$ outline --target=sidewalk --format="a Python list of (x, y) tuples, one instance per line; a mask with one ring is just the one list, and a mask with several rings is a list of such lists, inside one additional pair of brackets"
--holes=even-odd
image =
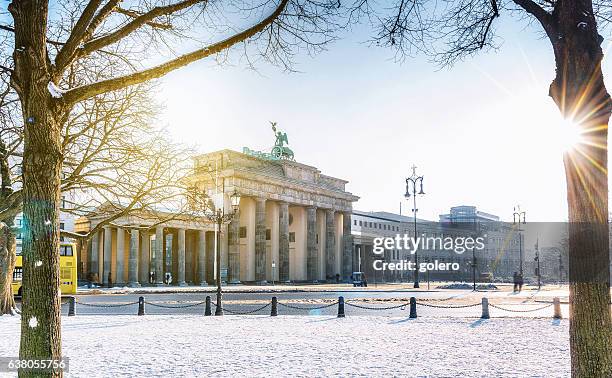
[[(449, 284), (445, 282), (431, 283), (429, 291), (426, 284), (422, 284), (420, 288), (414, 289), (412, 283), (390, 283), (372, 284), (367, 287), (354, 287), (350, 284), (290, 284), (244, 285), (240, 284), (234, 285), (222, 285), (223, 293), (265, 293), (298, 292), (309, 293), (324, 292), (328, 293), (343, 292), (366, 293), (434, 293), (465, 294), (473, 293), (477, 297), (484, 295), (489, 297), (510, 296), (517, 299), (538, 297), (551, 298), (555, 296), (564, 297), (568, 295), (567, 286), (560, 288), (556, 285), (544, 286), (539, 291), (534, 287), (527, 286), (521, 293), (512, 293), (512, 284), (497, 283), (498, 290), (485, 290), (474, 292), (469, 289), (440, 289), (439, 287)], [(147, 294), (198, 293), (213, 293), (217, 290), (215, 285), (201, 286), (197, 285), (191, 286), (167, 286), (146, 286), (135, 288), (125, 286), (108, 288), (102, 287), (90, 289), (86, 286), (79, 286), (77, 294), (82, 295), (113, 294)]]
[[(367, 287), (353, 287), (352, 284), (281, 284), (274, 285), (270, 284), (264, 285), (222, 285), (223, 292), (240, 293), (266, 293), (289, 292), (337, 292), (341, 291), (346, 292), (428, 292), (427, 288), (413, 289), (411, 284), (389, 284), (385, 283)], [(181, 287), (177, 286), (162, 286), (145, 286), (137, 288), (123, 287), (102, 288), (104, 287), (90, 289), (84, 285), (78, 288), (78, 295), (113, 294), (139, 294), (172, 293), (213, 293), (217, 290), (215, 285), (201, 286), (198, 285)], [(435, 291), (432, 286), (431, 291)]]

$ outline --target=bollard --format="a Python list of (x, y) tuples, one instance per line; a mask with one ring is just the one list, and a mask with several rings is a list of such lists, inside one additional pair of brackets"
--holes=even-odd
[(417, 318), (416, 297), (410, 297), (410, 313), (409, 318)]
[(70, 296), (72, 297), (69, 297), (69, 303), (68, 316), (74, 316), (76, 315), (75, 311), (76, 303), (76, 299), (74, 296)]
[(338, 299), (338, 312), (337, 316), (338, 318), (342, 318), (345, 317), (344, 301), (344, 297), (342, 296), (341, 295)]
[(210, 316), (212, 315), (211, 306), (211, 298), (210, 296), (206, 296), (205, 301), (205, 311), (204, 315), (206, 316)]
[(554, 314), (553, 318), (556, 319), (562, 319), (562, 316), (560, 304), (560, 300), (558, 297), (554, 297), (553, 299), (554, 309)]
[(271, 316), (277, 316), (278, 314), (278, 306), (277, 297), (275, 296), (272, 297), (271, 310)]
[(489, 309), (489, 305), (488, 298), (484, 297), (482, 299), (482, 312), (481, 319), (490, 319)]
[(141, 296), (139, 297), (138, 306), (138, 316), (142, 316), (145, 315), (145, 300), (143, 296)]

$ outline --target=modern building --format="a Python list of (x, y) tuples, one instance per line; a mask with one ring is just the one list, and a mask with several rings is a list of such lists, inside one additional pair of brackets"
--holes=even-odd
[[(351, 222), (352, 204), (359, 198), (346, 191), (347, 181), (322, 174), (317, 168), (287, 159), (244, 149), (246, 153), (224, 150), (196, 156), (189, 183), (193, 191), (206, 192), (210, 197), (223, 198), (226, 208), (230, 202), (229, 196), (236, 191), (240, 194), (239, 215), (221, 228), (221, 278), (231, 283), (245, 282), (288, 281), (292, 282), (349, 279), (353, 264)], [(173, 282), (180, 285), (213, 283), (215, 258), (215, 225), (196, 213), (184, 214), (149, 213), (118, 217), (95, 234), (89, 243), (81, 247), (81, 259), (87, 263), (86, 277), (104, 283), (128, 284), (134, 286), (151, 283), (161, 284), (167, 272), (172, 274)], [(81, 232), (93, 229), (117, 209), (115, 205), (109, 204), (77, 222), (75, 231)]]
[[(497, 216), (479, 211), (473, 206), (452, 207), (450, 213), (440, 215), (440, 223), (417, 218), (417, 235), (431, 237), (450, 237), (454, 239), (479, 236), (484, 238), (485, 246), (482, 251), (466, 251), (460, 254), (439, 249), (435, 249), (419, 252), (418, 257), (419, 263), (426, 262), (459, 263), (459, 271), (434, 271), (421, 275), (420, 280), (469, 281), (473, 279), (473, 263), (476, 262), (476, 274), (479, 281), (486, 280), (490, 278), (508, 281), (512, 279), (513, 272), (518, 271), (520, 266), (519, 237), (513, 225), (501, 222)], [(373, 240), (378, 237), (393, 237), (398, 234), (403, 235), (414, 236), (414, 218), (386, 212), (372, 212), (354, 211), (352, 229), (355, 246), (354, 250), (353, 265), (354, 271), (363, 271), (371, 282), (390, 281), (413, 281), (413, 273), (408, 271), (377, 271), (372, 268), (375, 260), (394, 263), (404, 260), (413, 261), (414, 257), (406, 250), (387, 249), (383, 255), (373, 254)]]
[(500, 220), (498, 216), (477, 210), (476, 206), (467, 206), (464, 205), (460, 206), (451, 207), (449, 214), (443, 214), (439, 215), (439, 221), (442, 223), (475, 222), (481, 222), (498, 221)]

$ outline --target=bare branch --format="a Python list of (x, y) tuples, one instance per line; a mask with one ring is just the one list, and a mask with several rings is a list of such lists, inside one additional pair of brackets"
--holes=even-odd
[(531, 0), (513, 0), (515, 4), (516, 4), (522, 8), (527, 12), (536, 18), (544, 28), (546, 32), (550, 34), (552, 31), (553, 26), (551, 13), (549, 13), (536, 3)]
[(71, 60), (75, 52), (81, 43), (90, 24), (94, 17), (96, 12), (102, 1), (103, 0), (90, 0), (73, 28), (71, 33), (68, 39), (58, 54), (55, 61), (56, 69), (61, 72)]
[(196, 4), (205, 2), (208, 0), (186, 0), (170, 5), (156, 7), (149, 11), (135, 18), (125, 26), (103, 37), (98, 38), (86, 43), (80, 51), (79, 56), (86, 55), (116, 42), (124, 38), (134, 31), (160, 16), (171, 14), (190, 7)]
[[(143, 15), (136, 12), (118, 7), (115, 10), (115, 12), (126, 15), (130, 17), (135, 19)], [(165, 30), (172, 29), (172, 25), (159, 23), (157, 22), (149, 21), (145, 23), (151, 27)]]
[(260, 22), (253, 26), (224, 40), (203, 48), (181, 56), (158, 66), (128, 75), (111, 79), (80, 87), (75, 88), (66, 92), (63, 98), (66, 103), (72, 104), (94, 96), (103, 93), (123, 88), (158, 78), (172, 71), (204, 58), (222, 51), (257, 34), (273, 23), (276, 18), (281, 14), (289, 0), (282, 0), (274, 12)]

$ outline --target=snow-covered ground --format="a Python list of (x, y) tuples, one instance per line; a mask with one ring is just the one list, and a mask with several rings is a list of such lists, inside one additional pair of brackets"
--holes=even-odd
[[(151, 377), (155, 376), (190, 377), (202, 376), (233, 377), (297, 376), (310, 377), (351, 376), (374, 377), (382, 376), (431, 377), (568, 377), (570, 368), (567, 320), (555, 321), (548, 319), (493, 319), (489, 320), (424, 318), (410, 320), (405, 317), (353, 316), (341, 319), (324, 316), (239, 316), (209, 317), (184, 316), (82, 316), (63, 318), (63, 355), (70, 357), (70, 377)], [(0, 356), (18, 356), (19, 317), (2, 316), (0, 320)]]

